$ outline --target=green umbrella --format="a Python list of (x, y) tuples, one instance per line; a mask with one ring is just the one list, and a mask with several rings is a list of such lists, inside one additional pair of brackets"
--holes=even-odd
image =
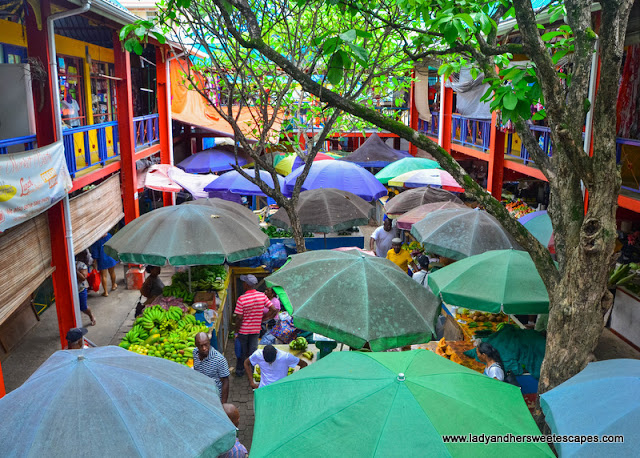
[(378, 172), (375, 176), (381, 183), (386, 184), (392, 179), (404, 173), (421, 169), (428, 169), (441, 168), (439, 164), (434, 160), (418, 157), (407, 157), (393, 162)]
[(442, 268), (428, 276), (428, 283), (435, 295), (440, 295), (445, 303), (487, 312), (497, 313), (501, 311), (510, 314), (537, 314), (548, 313), (549, 299), (545, 286), (528, 252), (513, 250), (496, 250), (469, 257)]
[[(251, 457), (329, 457), (338, 456), (377, 457), (437, 457), (554, 456), (546, 443), (444, 443), (442, 435), (518, 435), (541, 435), (529, 412), (518, 388), (471, 370), (426, 350), (415, 350), (407, 352), (372, 353), (356, 352), (335, 352), (284, 379), (255, 391), (256, 416), (251, 451)], [(282, 421), (273, 420), (276, 413), (283, 413)]]
[(176, 205), (157, 209), (141, 216), (128, 224), (116, 233), (105, 246), (105, 250), (112, 256), (123, 262), (140, 264), (184, 266), (189, 265), (212, 265), (238, 261), (259, 255), (265, 252), (269, 244), (269, 238), (264, 234), (256, 223), (243, 214), (207, 205)]
[(361, 348), (368, 342), (373, 352), (431, 340), (435, 327), (435, 322), (440, 311), (440, 302), (430, 291), (412, 279), (389, 260), (364, 254), (356, 250), (348, 251), (318, 250), (291, 256), (290, 262), (266, 279), (268, 285), (279, 287), (287, 294), (283, 296), (283, 305), (293, 317), (295, 326), (301, 329), (318, 333), (355, 348)]

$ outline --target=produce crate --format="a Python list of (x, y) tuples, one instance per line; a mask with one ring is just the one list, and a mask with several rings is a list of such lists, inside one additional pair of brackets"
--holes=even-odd
[(194, 297), (194, 303), (201, 302), (206, 303), (210, 309), (217, 310), (216, 297), (216, 293), (207, 291), (197, 291)]

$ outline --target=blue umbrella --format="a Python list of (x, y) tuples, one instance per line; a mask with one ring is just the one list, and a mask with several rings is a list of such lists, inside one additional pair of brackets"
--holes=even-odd
[[(236, 164), (236, 157), (233, 151), (212, 148), (197, 153), (188, 157), (176, 165), (189, 173), (206, 173), (233, 170), (232, 164)], [(242, 166), (248, 163), (250, 159), (239, 153), (237, 159), (238, 166)]]
[(552, 244), (553, 227), (547, 211), (536, 211), (524, 215), (517, 220), (526, 227), (529, 231), (543, 246), (547, 247)]
[[(360, 197), (369, 202), (379, 198), (387, 194), (386, 188), (369, 172), (365, 169), (352, 163), (341, 161), (333, 161), (327, 160), (313, 163), (310, 168), (309, 173), (301, 189), (303, 191), (322, 188), (334, 188), (350, 192)], [(305, 168), (300, 166), (285, 178), (286, 192), (291, 193), (295, 185), (296, 180)]]
[(555, 443), (559, 456), (637, 456), (640, 443), (640, 401), (637, 395), (640, 389), (640, 360), (630, 359), (615, 359), (590, 363), (586, 368), (576, 375), (553, 389), (541, 395), (541, 406), (551, 430), (556, 434), (569, 435), (624, 435), (624, 443)]
[[(214, 192), (228, 191), (240, 195), (247, 195), (266, 196), (259, 187), (247, 179), (236, 170), (225, 173), (204, 188), (205, 191)], [(271, 174), (265, 170), (260, 170), (260, 176), (261, 180), (270, 187), (274, 189), (274, 183)], [(284, 190), (284, 178), (278, 175), (278, 181), (282, 190)], [(249, 176), (255, 176), (255, 169), (244, 169)]]
[(215, 385), (211, 379), (189, 368), (164, 359), (140, 355), (117, 347), (110, 346), (83, 350), (57, 351), (20, 387), (0, 400), (0, 448), (3, 456), (75, 456), (108, 457), (169, 456), (216, 456), (231, 448), (235, 442), (235, 428), (223, 410)]

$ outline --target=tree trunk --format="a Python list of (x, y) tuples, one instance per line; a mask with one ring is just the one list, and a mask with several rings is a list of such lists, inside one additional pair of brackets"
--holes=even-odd
[(283, 206), (290, 220), (294, 241), (296, 245), (297, 252), (301, 253), (306, 251), (305, 239), (304, 238), (303, 233), (298, 215), (295, 209), (295, 205), (291, 203), (291, 199)]

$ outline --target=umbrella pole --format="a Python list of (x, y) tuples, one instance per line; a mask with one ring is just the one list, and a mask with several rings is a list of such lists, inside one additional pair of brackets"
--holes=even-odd
[(324, 249), (328, 249), (327, 248), (326, 233), (323, 233), (324, 239)]
[(189, 289), (189, 293), (192, 293), (191, 278), (191, 266), (188, 266), (188, 273)]

